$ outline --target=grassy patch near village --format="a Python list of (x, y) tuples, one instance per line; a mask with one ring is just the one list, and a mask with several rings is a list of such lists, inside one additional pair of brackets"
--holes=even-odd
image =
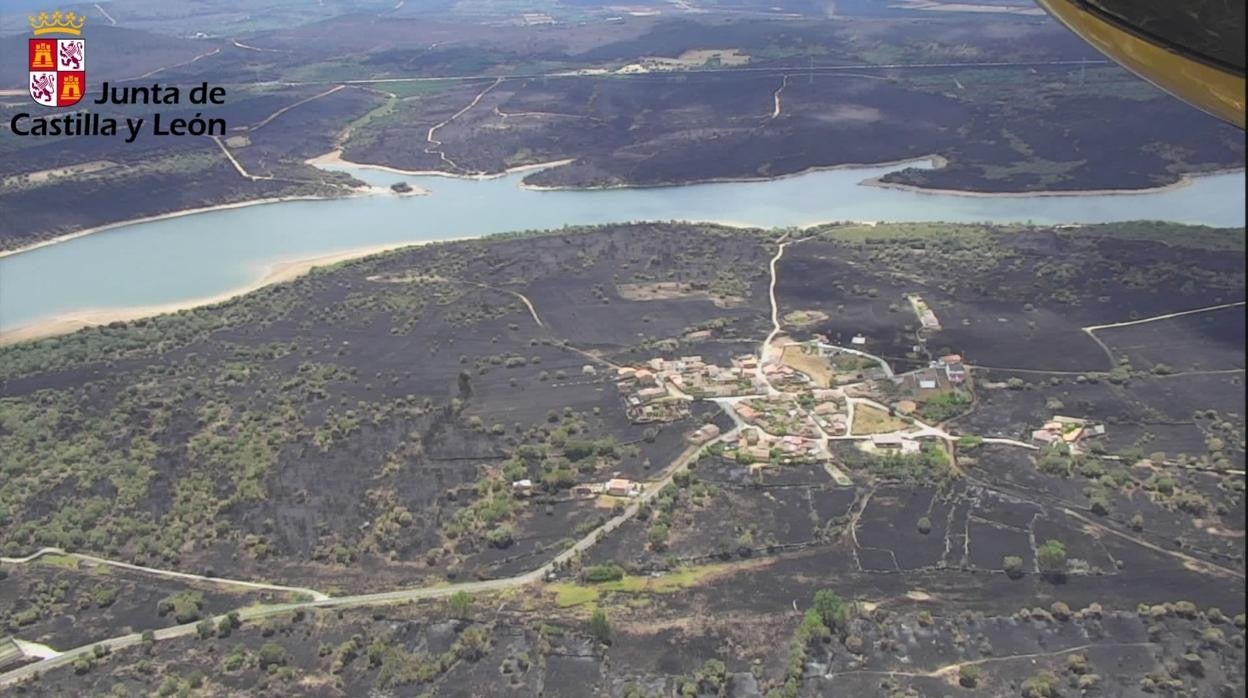
[(554, 592), (556, 605), (565, 608), (594, 603), (608, 593), (631, 594), (670, 594), (694, 586), (742, 565), (727, 563), (717, 563), (691, 567), (683, 567), (658, 576), (626, 575), (617, 580), (598, 583), (578, 582), (563, 582), (547, 585), (546, 590)]
[(38, 558), (38, 563), (48, 566), (71, 570), (77, 570), (79, 566), (79, 561), (75, 558), (69, 555), (53, 554), (47, 554)]
[(851, 433), (856, 435), (869, 434), (887, 433), (904, 429), (910, 426), (909, 422), (901, 418), (892, 416), (886, 411), (873, 406), (860, 404), (855, 407)]
[(782, 362), (794, 369), (811, 377), (817, 387), (827, 387), (831, 385), (835, 377), (835, 372), (827, 359), (819, 355), (816, 349), (795, 345), (785, 346), (782, 355)]

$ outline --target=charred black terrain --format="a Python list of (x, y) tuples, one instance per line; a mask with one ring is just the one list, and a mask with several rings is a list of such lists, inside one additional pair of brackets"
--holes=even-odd
[[(162, 108), (164, 119), (203, 116), (227, 121), (225, 136), (191, 138), (66, 136), (0, 138), (0, 249), (12, 249), (83, 229), (182, 210), (268, 198), (352, 195), (358, 181), (305, 164), (309, 158), (338, 150), (352, 162), (469, 176), (565, 159), (571, 163), (528, 175), (530, 186), (580, 188), (669, 185), (728, 179), (766, 179), (827, 167), (935, 158), (942, 167), (891, 172), (880, 184), (977, 192), (1016, 192), (1140, 189), (1176, 184), (1186, 175), (1243, 167), (1244, 134), (1178, 102), (1105, 61), (1050, 20), (1026, 15), (894, 11), (886, 17), (851, 9), (839, 17), (740, 18), (731, 7), (694, 18), (604, 16), (601, 12), (556, 25), (517, 26), (516, 20), (413, 17), (368, 6), (358, 14), (187, 41), (165, 35), (166, 20), (140, 21), (146, 30), (92, 24), (88, 96), (93, 100), (103, 80), (123, 87), (215, 85), (227, 89), (227, 104)], [(11, 129), (14, 115), (37, 112), (19, 91), (0, 100), (0, 128)], [(152, 115), (155, 105), (91, 106), (91, 111), (111, 117)], [(0, 72), (0, 88), (25, 88), (18, 64)], [(5, 55), (24, 52), (23, 35), (0, 36)]]
[[(715, 579), (705, 595), (624, 594), (611, 601), (606, 643), (589, 630), (579, 609), (549, 609), (540, 599), (508, 598), (467, 605), (466, 610), (439, 604), (386, 608), (371, 613), (293, 612), (217, 637), (178, 640), (97, 657), (77, 675), (60, 671), (28, 689), (32, 696), (86, 690), (101, 694), (122, 689), (127, 695), (159, 692), (290, 694), (329, 696), (422, 691), (419, 695), (671, 696), (762, 695), (771, 675), (783, 674), (807, 635), (810, 649), (800, 649), (810, 669), (793, 695), (816, 696), (848, 691), (853, 695), (1045, 695), (1026, 688), (1046, 684), (1054, 695), (1234, 694), (1243, 679), (1243, 616), (1182, 602), (1121, 611), (1074, 599), (1041, 602), (1019, 583), (1017, 591), (975, 585), (976, 592), (1003, 591), (992, 607), (946, 613), (936, 596), (893, 601), (822, 622), (819, 612), (803, 616), (777, 593), (746, 601), (764, 587), (751, 585), (761, 575), (784, 584), (802, 563), (801, 558), (740, 570), (731, 585)], [(811, 605), (810, 593), (801, 592), (798, 604)]]
[[(0, 632), (68, 654), (0, 667), (0, 681), (31, 694), (494, 695), (712, 696), (923, 695), (1051, 696), (1243, 695), (1244, 593), (1243, 232), (1144, 223), (1071, 228), (926, 224), (834, 225), (797, 232), (646, 223), (417, 246), (340, 265), (215, 306), (0, 349), (0, 543)], [(758, 399), (792, 399), (792, 433), (808, 407), (830, 398), (856, 407), (845, 434), (827, 437), (817, 458), (786, 457), (782, 434), (757, 456), (745, 446), (750, 416), (734, 398), (659, 397), (666, 419), (642, 420), (618, 379), (669, 364), (776, 367), (775, 346), (838, 347), (826, 367), (833, 389), (780, 388), (760, 377)], [(84, 553), (144, 569), (104, 567), (65, 554)], [(795, 365), (817, 377), (825, 370), (811, 357)], [(924, 326), (918, 308), (930, 309), (940, 326)]]
[[(574, 482), (617, 471), (644, 476), (643, 461), (658, 471), (682, 450), (685, 424), (633, 426), (623, 413), (605, 352), (679, 336), (708, 322), (745, 338), (765, 334), (765, 307), (747, 304), (725, 309), (698, 298), (630, 302), (613, 292), (614, 280), (676, 278), (755, 299), (765, 299), (766, 237), (716, 230), (689, 237), (683, 226), (584, 231), (500, 241), (422, 247), (333, 273), (318, 273), (216, 310), (96, 329), (78, 336), (82, 353), (56, 342), (11, 347), (5, 359), (6, 437), (14, 439), (7, 484), (15, 496), (5, 513), (5, 555), (44, 545), (87, 550), (192, 571), (231, 569), (236, 576), (307, 582), (319, 567), (335, 589), (368, 590), (412, 583), (426, 576), (486, 576), (507, 557), (548, 558), (583, 525), (595, 526), (600, 513), (565, 496)], [(512, 498), (511, 482), (526, 476), (543, 482), (555, 496), (526, 505)], [(51, 433), (67, 448), (50, 467), (37, 467)], [(486, 541), (487, 532), (519, 523), (513, 540)], [(585, 455), (553, 457), (571, 444), (595, 444)]]

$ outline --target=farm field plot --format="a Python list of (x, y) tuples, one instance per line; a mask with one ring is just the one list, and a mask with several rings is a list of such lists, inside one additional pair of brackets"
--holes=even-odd
[(1135, 325), (1097, 330), (1097, 334), (1117, 356), (1126, 356), (1133, 365), (1157, 374), (1179, 371), (1202, 371), (1244, 369), (1245, 314), (1243, 305)]
[[(890, 564), (883, 568), (900, 571), (933, 568), (945, 563), (948, 545), (948, 524), (951, 517), (952, 498), (956, 500), (957, 493), (941, 492), (932, 488), (918, 488), (882, 487), (872, 492), (870, 501), (858, 520), (858, 530), (855, 534), (860, 556), (866, 551), (869, 559), (878, 561), (880, 554), (873, 551), (887, 551)], [(863, 568), (871, 569), (864, 558)]]

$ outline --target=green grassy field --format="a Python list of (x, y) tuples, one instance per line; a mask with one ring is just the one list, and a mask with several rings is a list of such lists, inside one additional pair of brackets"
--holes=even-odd
[(547, 588), (555, 593), (556, 604), (561, 607), (572, 607), (596, 603), (605, 593), (637, 594), (654, 593), (663, 594), (676, 592), (696, 585), (713, 575), (731, 569), (733, 565), (722, 563), (683, 568), (654, 577), (626, 575), (621, 580), (597, 583), (563, 582), (549, 585)]

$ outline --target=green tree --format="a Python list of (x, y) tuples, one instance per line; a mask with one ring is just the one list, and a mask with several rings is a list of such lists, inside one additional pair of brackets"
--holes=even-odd
[[(116, 601), (118, 594), (118, 589), (114, 587), (97, 586), (92, 593), (92, 599), (98, 608), (104, 608), (110, 606)], [(1, 575), (0, 579), (4, 579)]]
[(497, 548), (506, 548), (513, 544), (514, 540), (514, 530), (510, 525), (504, 524), (496, 527), (487, 532), (485, 537), (491, 546)]
[(182, 591), (164, 598), (158, 602), (157, 611), (161, 617), (173, 613), (176, 621), (180, 624), (189, 623), (199, 619), (204, 602), (202, 593), (197, 591)]
[(705, 661), (700, 671), (696, 673), (697, 687), (715, 695), (719, 695), (721, 688), (727, 680), (727, 667), (721, 660), (713, 658)]
[(489, 637), (481, 627), (473, 625), (467, 628), (459, 635), (452, 649), (455, 655), (468, 661), (474, 662), (484, 657), (489, 648)]
[(242, 668), (246, 661), (246, 651), (240, 646), (235, 646), (233, 650), (225, 657), (222, 663), (222, 669), (227, 672), (237, 671), (238, 669)]
[(1022, 577), (1024, 573), (1023, 564), (1023, 559), (1018, 556), (1005, 556), (1003, 559), (1003, 568), (1008, 577), (1012, 579), (1017, 579)]
[(623, 579), (625, 573), (623, 568), (616, 564), (612, 563), (610, 564), (598, 565), (588, 568), (583, 574), (585, 581), (592, 583), (599, 583), (611, 581), (618, 581)]
[(669, 530), (666, 525), (659, 523), (651, 527), (648, 532), (648, 540), (651, 549), (656, 552), (661, 552), (665, 550), (669, 534)]
[(1024, 681), (1021, 687), (1022, 698), (1052, 698), (1056, 696), (1060, 681), (1053, 673), (1045, 671), (1033, 676)]
[(198, 622), (195, 627), (198, 635), (200, 639), (206, 639), (212, 637), (216, 631), (216, 627), (211, 618), (206, 618)]
[(265, 669), (271, 666), (277, 666), (284, 665), (287, 661), (287, 652), (283, 646), (274, 642), (266, 642), (259, 648), (258, 655), (258, 661), (260, 668)]
[(1098, 491), (1089, 496), (1090, 506), (1092, 512), (1100, 516), (1106, 516), (1112, 508), (1112, 503), (1106, 493), (1102, 491)]
[(1040, 459), (1038, 463), (1038, 467), (1041, 472), (1062, 477), (1066, 477), (1070, 476), (1072, 468), (1072, 461), (1070, 457), (1062, 452), (1058, 449), (1048, 449)]
[(1050, 539), (1037, 548), (1037, 561), (1042, 572), (1048, 577), (1060, 577), (1066, 572), (1067, 554), (1064, 544), (1054, 539)]
[(449, 599), (448, 604), (448, 613), (451, 618), (460, 619), (464, 619), (468, 617), (470, 613), (473, 601), (472, 596), (465, 591), (456, 591)]
[(980, 676), (980, 670), (975, 665), (964, 665), (959, 668), (959, 684), (964, 687), (969, 688), (975, 688), (978, 684)]
[(601, 609), (595, 609), (590, 619), (589, 628), (591, 635), (599, 642), (605, 644), (610, 644), (612, 631), (610, 623), (605, 612)]
[(231, 612), (221, 619), (217, 626), (217, 633), (218, 637), (224, 638), (229, 636), (233, 630), (241, 626), (241, 621), (237, 612)]
[(824, 589), (815, 593), (813, 607), (826, 627), (837, 633), (842, 633), (846, 630), (849, 618), (849, 608), (840, 596), (832, 590)]

